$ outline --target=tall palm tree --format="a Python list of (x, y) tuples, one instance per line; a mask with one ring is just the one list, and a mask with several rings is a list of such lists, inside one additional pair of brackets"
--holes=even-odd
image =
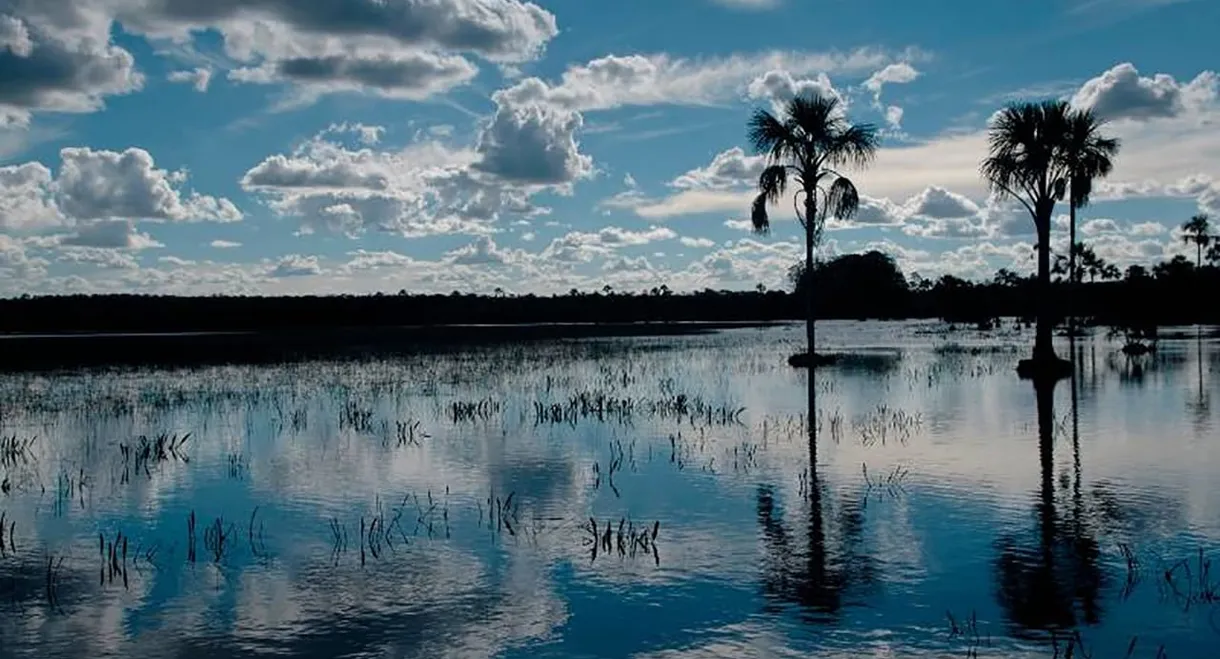
[(1070, 283), (1077, 284), (1080, 280), (1080, 273), (1077, 267), (1076, 211), (1088, 205), (1095, 180), (1109, 175), (1113, 168), (1113, 161), (1121, 145), (1117, 139), (1103, 137), (1099, 132), (1105, 123), (1090, 110), (1074, 110), (1068, 117), (1067, 132), (1063, 155), (1066, 162), (1069, 192), (1069, 243), (1071, 247), (1069, 255)]
[(1205, 214), (1198, 214), (1193, 217), (1182, 225), (1183, 235), (1183, 241), (1187, 244), (1194, 243), (1197, 250), (1197, 255), (1196, 268), (1200, 268), (1202, 260), (1202, 250), (1210, 244), (1212, 238), (1210, 232), (1209, 217)]
[(1018, 369), (1021, 376), (1066, 375), (1072, 364), (1056, 357), (1052, 343), (1050, 233), (1055, 204), (1065, 197), (1072, 164), (1065, 156), (1073, 112), (1064, 101), (1044, 101), (1036, 103), (1026, 102), (1009, 105), (1000, 112), (989, 129), (989, 153), (979, 168), (993, 192), (1014, 198), (1026, 208), (1034, 222), (1038, 240), (1038, 317), (1033, 359), (1022, 361)]
[(837, 169), (849, 166), (866, 166), (872, 161), (879, 145), (879, 136), (873, 124), (851, 124), (844, 115), (844, 109), (838, 98), (814, 95), (796, 97), (787, 103), (779, 118), (763, 108), (756, 110), (748, 124), (748, 137), (755, 152), (767, 156), (768, 165), (760, 175), (758, 183), (759, 193), (752, 206), (752, 225), (757, 233), (766, 233), (771, 228), (766, 206), (779, 202), (785, 195), (791, 181), (797, 189), (792, 198), (796, 216), (805, 232), (806, 321), (807, 353), (812, 368), (814, 361), (814, 303), (812, 287), (808, 285), (812, 278), (814, 249), (819, 243), (826, 218), (830, 215), (843, 219), (850, 218), (858, 209), (859, 195), (855, 185)]

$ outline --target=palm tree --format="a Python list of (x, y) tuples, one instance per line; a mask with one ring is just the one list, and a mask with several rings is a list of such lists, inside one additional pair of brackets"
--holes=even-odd
[(1079, 283), (1080, 277), (1076, 259), (1076, 211), (1088, 205), (1094, 180), (1108, 175), (1113, 170), (1113, 159), (1118, 153), (1120, 142), (1116, 139), (1103, 137), (1099, 131), (1104, 124), (1091, 110), (1076, 110), (1069, 113), (1066, 140), (1063, 153), (1067, 170), (1069, 193), (1069, 243), (1071, 247), (1069, 255), (1069, 281), (1073, 284)]
[[(748, 136), (754, 151), (767, 156), (768, 165), (760, 175), (758, 183), (759, 193), (752, 206), (752, 225), (757, 233), (766, 233), (771, 228), (766, 206), (780, 202), (792, 181), (797, 189), (792, 198), (796, 215), (805, 233), (804, 277), (812, 278), (814, 249), (820, 242), (823, 227), (828, 214), (843, 219), (851, 217), (858, 209), (859, 195), (854, 184), (837, 169), (847, 166), (866, 166), (872, 161), (879, 145), (879, 136), (873, 124), (852, 124), (844, 117), (844, 109), (838, 98), (811, 95), (797, 97), (788, 102), (780, 118), (763, 109), (756, 110), (749, 122)], [(811, 368), (814, 360), (814, 302), (812, 286), (808, 286), (806, 299), (807, 353)]]
[(1182, 225), (1183, 235), (1183, 242), (1187, 244), (1194, 243), (1197, 250), (1196, 268), (1200, 268), (1202, 263), (1202, 250), (1211, 243), (1209, 217), (1205, 214), (1198, 214)]
[(1037, 330), (1032, 359), (1022, 361), (1017, 371), (1024, 377), (1039, 375), (1065, 376), (1072, 365), (1056, 357), (1052, 343), (1050, 233), (1055, 204), (1065, 196), (1072, 163), (1065, 155), (1074, 112), (1063, 100), (1012, 104), (1001, 111), (989, 129), (989, 153), (981, 165), (981, 172), (992, 191), (1018, 200), (1031, 215), (1037, 232), (1038, 308)]

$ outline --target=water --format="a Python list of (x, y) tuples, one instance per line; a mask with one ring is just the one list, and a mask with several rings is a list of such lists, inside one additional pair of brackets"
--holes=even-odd
[[(0, 434), (10, 438), (0, 471), (6, 547), (0, 559), (0, 656), (237, 656), (514, 657), (1051, 656), (1081, 640), (1095, 657), (1137, 656), (1212, 657), (1220, 637), (1220, 571), (1204, 568), (1220, 551), (1220, 414), (1208, 402), (1220, 400), (1220, 342), (1188, 327), (1163, 340), (1156, 355), (1129, 361), (1102, 335), (1077, 342), (1077, 386), (1065, 381), (1041, 401), (1013, 370), (1032, 339), (1028, 331), (946, 333), (937, 323), (820, 323), (818, 340), (853, 356), (818, 373), (817, 457), (812, 473), (803, 422), (805, 374), (784, 364), (803, 339), (801, 327), (734, 330), (700, 336), (573, 341), (475, 350), (380, 362), (0, 377)], [(185, 444), (158, 456), (155, 437), (187, 434)], [(143, 459), (139, 436), (155, 440)]]

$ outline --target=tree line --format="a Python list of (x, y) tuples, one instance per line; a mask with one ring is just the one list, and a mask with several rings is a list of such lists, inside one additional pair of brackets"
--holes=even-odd
[[(774, 290), (673, 292), (664, 285), (641, 291), (618, 291), (609, 286), (553, 296), (494, 294), (411, 295), (404, 291), (394, 294), (280, 297), (233, 296), (79, 295), (0, 299), (0, 333), (242, 331), (456, 324), (600, 323), (704, 321), (748, 322), (806, 319), (808, 290), (818, 291), (817, 319), (880, 319), (935, 318), (987, 328), (996, 317), (1036, 318), (1041, 297), (1036, 275), (1022, 275), (1003, 268), (987, 280), (971, 280), (951, 275), (929, 278), (903, 273), (890, 255), (875, 251), (815, 261), (812, 279), (804, 275), (804, 263), (795, 264), (789, 274), (791, 290)], [(1207, 323), (1220, 322), (1220, 307), (1205, 302), (1220, 285), (1220, 260), (1197, 264), (1180, 255), (1152, 266), (1133, 265), (1115, 277), (1115, 267), (1098, 258), (1086, 244), (1078, 248), (1085, 280), (1074, 289), (1065, 273), (1052, 276), (1050, 292), (1053, 320), (1060, 323), (1071, 312), (1083, 321), (1109, 325)]]

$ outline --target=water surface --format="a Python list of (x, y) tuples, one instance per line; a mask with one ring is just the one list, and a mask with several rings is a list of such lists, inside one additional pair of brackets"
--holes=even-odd
[(695, 336), (554, 341), (371, 361), (173, 370), (114, 370), (0, 377), (0, 512), (6, 524), (0, 564), (0, 656), (280, 656), (471, 657), (1051, 656), (1076, 642), (1098, 657), (1146, 656), (1211, 657), (1220, 641), (1220, 569), (1208, 571), (1220, 545), (1220, 416), (1210, 403), (1220, 397), (1220, 345), (1206, 329), (1178, 328), (1152, 356), (1131, 360), (1101, 334), (1074, 344), (1079, 376), (1039, 395), (1013, 371), (1033, 336), (1012, 326), (985, 335), (929, 323), (820, 323), (819, 341), (850, 356), (817, 374), (816, 447), (812, 463), (806, 426), (805, 374), (784, 363), (804, 338), (801, 327), (732, 330)]

